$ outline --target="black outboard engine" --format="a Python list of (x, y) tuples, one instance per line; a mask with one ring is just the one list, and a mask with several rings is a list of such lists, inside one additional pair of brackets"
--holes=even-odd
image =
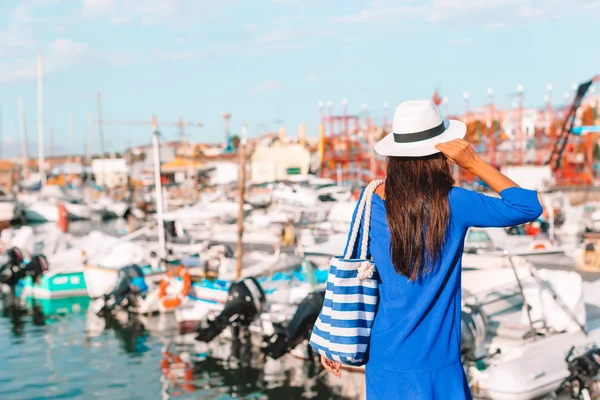
[(461, 317), (461, 354), (463, 362), (470, 361), (476, 361), (483, 358), (488, 354), (485, 346), (485, 340), (488, 326), (487, 317), (483, 312), (480, 307), (475, 305), (466, 304), (462, 306)]
[(178, 237), (176, 228), (175, 221), (170, 220), (168, 221), (164, 221), (164, 225), (166, 236), (168, 240), (173, 241)]
[(34, 283), (39, 283), (39, 280), (44, 273), (48, 271), (49, 264), (46, 257), (43, 255), (34, 255), (29, 262), (26, 267), (28, 276), (31, 276)]
[[(600, 349), (594, 347), (583, 354), (573, 358), (574, 347), (573, 346), (565, 359), (570, 375), (562, 384), (560, 388), (570, 394), (571, 398), (576, 399), (587, 398), (594, 399), (600, 397), (600, 388), (595, 379), (600, 371)], [(583, 396), (586, 392), (586, 397)]]
[(309, 294), (299, 305), (293, 317), (285, 329), (280, 323), (273, 323), (275, 332), (272, 335), (264, 337), (266, 345), (261, 349), (262, 353), (274, 359), (280, 358), (306, 339), (308, 339), (313, 326), (322, 308), (325, 294), (325, 290), (320, 290)]
[(117, 307), (127, 308), (135, 305), (135, 297), (148, 289), (144, 279), (144, 275), (140, 267), (136, 265), (130, 265), (124, 267), (119, 270), (117, 281), (114, 289), (108, 294), (104, 295), (104, 304), (98, 313), (99, 316), (102, 316), (113, 311)]
[(241, 328), (248, 327), (251, 322), (261, 313), (265, 302), (265, 293), (255, 278), (251, 277), (231, 284), (228, 293), (228, 300), (224, 308), (220, 314), (214, 318), (210, 318), (199, 325), (197, 332), (196, 340), (204, 342), (210, 342), (228, 326), (235, 328)]
[(32, 257), (29, 263), (25, 263), (23, 254), (19, 248), (12, 248), (7, 251), (8, 258), (8, 262), (1, 266), (0, 267), (0, 283), (6, 284), (12, 288), (16, 286), (20, 279), (30, 276), (36, 283), (46, 270), (48, 270), (48, 262), (44, 255), (37, 255)]

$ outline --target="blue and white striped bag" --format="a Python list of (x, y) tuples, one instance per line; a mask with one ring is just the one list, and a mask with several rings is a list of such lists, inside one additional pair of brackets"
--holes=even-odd
[[(309, 343), (317, 352), (331, 360), (354, 366), (363, 365), (366, 361), (366, 356), (372, 327), (379, 297), (378, 285), (374, 262), (367, 259), (372, 196), (375, 190), (384, 180), (375, 180), (368, 185), (360, 198), (355, 218), (351, 227), (344, 255), (332, 257), (331, 261), (323, 307), (313, 328)], [(362, 240), (358, 249), (359, 253), (357, 259), (354, 250), (362, 226)]]

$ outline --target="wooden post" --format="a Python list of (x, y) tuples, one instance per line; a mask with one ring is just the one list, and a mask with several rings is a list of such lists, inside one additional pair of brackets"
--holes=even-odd
[(245, 151), (247, 130), (247, 126), (245, 123), (241, 131), (241, 138), (238, 148), (239, 178), (238, 182), (239, 190), (239, 208), (237, 226), (238, 224), (237, 253), (237, 263), (236, 276), (238, 280), (241, 276), (242, 270), (243, 242), (244, 220), (244, 202), (246, 178), (245, 176), (246, 168)]

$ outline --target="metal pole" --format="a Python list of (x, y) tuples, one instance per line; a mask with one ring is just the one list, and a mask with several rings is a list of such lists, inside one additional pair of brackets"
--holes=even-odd
[(22, 173), (25, 178), (28, 178), (29, 174), (28, 165), (27, 138), (25, 122), (25, 116), (24, 112), (23, 101), (21, 97), (19, 97), (18, 100), (19, 120), (21, 140), (21, 153), (23, 166), (22, 167), (23, 170)]
[(42, 57), (38, 53), (37, 60), (37, 98), (38, 120), (38, 169), (40, 176), (42, 186), (46, 185), (45, 163), (44, 154), (44, 137), (43, 114), (43, 80)]
[(238, 279), (241, 277), (242, 271), (243, 243), (244, 221), (244, 205), (245, 187), (246, 183), (245, 174), (246, 167), (245, 162), (245, 152), (247, 132), (247, 125), (244, 124), (241, 131), (241, 140), (238, 148), (239, 166), (239, 179), (238, 184), (239, 188), (239, 208), (237, 224), (238, 233), (237, 242), (237, 261), (236, 275)]
[(533, 336), (533, 340), (537, 340), (537, 333), (534, 327), (533, 322), (530, 311), (530, 307), (524, 294), (523, 287), (516, 268), (512, 259), (512, 257), (508, 251), (509, 250), (504, 250), (504, 254), (508, 259), (510, 264), (513, 271), (519, 287), (519, 290), (523, 298), (524, 305), (527, 315), (529, 324), (530, 324), (532, 336)]
[(152, 137), (154, 161), (155, 197), (156, 195), (156, 207), (158, 226), (159, 255), (162, 260), (166, 260), (166, 246), (164, 225), (163, 204), (163, 196), (160, 169), (161, 165), (160, 164), (159, 135), (156, 116), (153, 116), (152, 127)]
[(3, 153), (2, 132), (2, 110), (0, 106), (0, 161), (3, 157)]
[(524, 105), (523, 89), (521, 85), (518, 86), (519, 98), (519, 111), (518, 116), (519, 120), (518, 124), (519, 134), (519, 144), (520, 148), (519, 155), (520, 165), (524, 165), (525, 159), (526, 139), (524, 135), (523, 128), (523, 107)]
[(369, 138), (370, 160), (370, 167), (371, 179), (376, 179), (376, 164), (375, 160), (374, 141), (374, 137), (375, 129), (377, 128), (373, 128), (369, 130)]
[(549, 230), (549, 238), (550, 240), (554, 245), (555, 241), (555, 219), (554, 208), (551, 204), (549, 208), (548, 206), (549, 220), (549, 225), (550, 223)]
[(98, 127), (100, 142), (100, 147), (101, 157), (103, 160), (105, 155), (104, 140), (103, 127), (102, 114), (101, 93), (97, 91), (97, 103), (98, 123)]
[(86, 157), (89, 165), (91, 166), (92, 162), (92, 118), (91, 113), (87, 113), (88, 127), (87, 148), (87, 153)]
[(495, 114), (494, 99), (493, 95), (494, 93), (492, 88), (488, 88), (488, 92), (490, 104), (490, 113), (489, 130), (490, 128), (489, 135), (489, 150), (488, 148), (489, 154), (490, 164), (494, 167), (496, 167), (495, 152), (495, 132), (494, 127), (495, 129), (494, 118)]
[(68, 173), (71, 173), (71, 164), (73, 160), (72, 157), (73, 157), (72, 148), (72, 113), (68, 113), (68, 151), (69, 169)]
[(564, 302), (561, 297), (557, 295), (551, 287), (538, 275), (536, 270), (533, 269), (536, 267), (530, 267), (530, 275), (539, 283), (541, 287), (549, 292), (553, 299), (569, 316), (578, 326), (583, 333), (587, 336), (587, 331), (584, 325), (580, 323), (577, 319), (577, 317), (574, 313)]

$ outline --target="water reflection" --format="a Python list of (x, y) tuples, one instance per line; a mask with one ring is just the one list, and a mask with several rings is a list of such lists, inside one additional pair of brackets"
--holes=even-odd
[(337, 400), (348, 399), (326, 385), (325, 380), (320, 376), (321, 368), (315, 363), (310, 363), (287, 355), (280, 360), (264, 359), (256, 348), (239, 341), (234, 342), (222, 341), (211, 345), (199, 344), (173, 344), (165, 346), (161, 367), (163, 374), (163, 398), (185, 397), (192, 393), (202, 396), (193, 398), (209, 398), (213, 399), (230, 398), (257, 399), (328, 399)]
[(0, 381), (0, 398), (42, 399), (84, 399), (95, 398), (128, 399), (329, 399), (333, 400), (354, 399), (360, 391), (362, 377), (358, 376), (346, 382), (333, 382), (327, 377), (319, 376), (322, 367), (288, 355), (277, 361), (262, 357), (257, 349), (239, 342), (217, 341), (208, 345), (195, 341), (193, 335), (180, 335), (174, 314), (143, 317), (121, 313), (107, 318), (98, 318), (89, 299), (78, 299), (54, 301), (34, 299), (19, 300), (3, 298), (2, 302), (3, 318), (0, 318), (0, 361), (3, 372)]
[(13, 333), (16, 337), (23, 336), (24, 320), (26, 316), (31, 315), (32, 324), (35, 326), (40, 326), (44, 325), (46, 321), (46, 317), (40, 304), (34, 300), (28, 303), (22, 302), (19, 299), (14, 293), (11, 292), (6, 294), (2, 300), (2, 317), (10, 319)]

